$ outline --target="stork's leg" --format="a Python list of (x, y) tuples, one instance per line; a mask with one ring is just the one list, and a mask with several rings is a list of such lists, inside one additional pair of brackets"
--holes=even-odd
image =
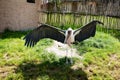
[(66, 58), (65, 56), (66, 64), (70, 63), (69, 62), (68, 57), (68, 49), (66, 47)]
[(73, 64), (73, 58), (72, 60), (73, 53), (73, 49), (71, 45), (71, 54), (70, 63)]

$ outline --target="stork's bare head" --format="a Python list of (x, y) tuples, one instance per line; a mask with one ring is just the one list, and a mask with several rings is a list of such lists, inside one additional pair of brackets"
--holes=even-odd
[(73, 28), (68, 28), (67, 33), (68, 36), (70, 36), (73, 30), (71, 29)]
[(68, 31), (72, 31), (73, 29), (72, 28), (68, 28)]

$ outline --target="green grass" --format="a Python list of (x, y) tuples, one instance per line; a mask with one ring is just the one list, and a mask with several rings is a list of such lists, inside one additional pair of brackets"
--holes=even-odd
[(75, 63), (71, 65), (66, 65), (65, 62), (65, 58), (59, 58), (53, 54), (48, 53), (45, 49), (51, 45), (53, 41), (49, 39), (44, 39), (39, 42), (36, 46), (32, 48), (24, 46), (24, 41), (23, 39), (24, 35), (28, 33), (29, 32), (16, 32), (6, 31), (5, 33), (1, 34), (0, 35), (0, 80), (88, 80), (86, 79), (93, 80), (116, 80), (120, 79), (120, 75), (119, 77), (120, 71), (120, 43), (119, 38), (115, 36), (116, 35), (120, 35), (119, 30), (117, 33), (117, 30), (114, 34), (114, 36), (110, 34), (98, 31), (95, 37), (88, 39), (82, 42), (75, 45), (73, 45), (77, 50), (79, 54), (80, 55), (84, 58), (82, 59), (74, 59), (74, 61)]
[[(84, 66), (84, 69), (88, 72), (88, 76), (90, 76), (89, 79), (96, 80), (106, 79), (109, 80), (118, 80), (119, 78), (120, 71), (117, 72), (117, 70), (120, 70), (120, 62), (119, 64), (120, 58), (120, 43), (118, 39), (116, 38), (115, 38), (109, 34), (108, 34), (101, 32), (97, 32), (96, 36), (95, 37), (84, 41), (80, 43), (76, 46), (75, 46), (78, 50), (79, 53), (84, 56), (84, 60), (83, 58), (82, 62)], [(117, 65), (117, 69), (116, 67)]]

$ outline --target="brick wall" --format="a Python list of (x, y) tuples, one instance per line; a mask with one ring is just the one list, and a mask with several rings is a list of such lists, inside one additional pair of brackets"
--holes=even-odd
[(36, 0), (36, 2), (34, 3), (28, 3), (27, 0), (0, 0), (0, 32), (2, 32), (6, 29), (9, 29), (14, 31), (19, 30), (25, 30), (33, 28), (36, 26), (37, 26), (39, 17), (38, 10), (40, 9), (39, 5), (40, 7), (40, 0)]

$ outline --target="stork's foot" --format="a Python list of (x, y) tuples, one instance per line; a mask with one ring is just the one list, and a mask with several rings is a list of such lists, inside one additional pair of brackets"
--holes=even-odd
[(69, 59), (66, 57), (65, 56), (66, 64), (69, 64)]
[(70, 64), (73, 64), (73, 59), (71, 57), (70, 62)]
[(67, 64), (73, 64), (73, 62), (72, 58), (65, 57), (66, 63)]
[(70, 61), (66, 60), (66, 64), (69, 64), (69, 62)]

